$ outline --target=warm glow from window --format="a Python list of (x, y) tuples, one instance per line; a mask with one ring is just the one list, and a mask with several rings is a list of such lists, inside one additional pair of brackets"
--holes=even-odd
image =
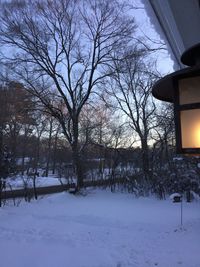
[(182, 147), (185, 148), (200, 148), (200, 109), (193, 109), (191, 110), (187, 110), (181, 111), (181, 124), (182, 142)]

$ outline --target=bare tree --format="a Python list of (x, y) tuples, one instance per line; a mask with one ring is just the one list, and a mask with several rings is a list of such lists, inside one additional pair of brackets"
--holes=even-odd
[[(115, 51), (121, 51), (128, 44), (133, 41), (132, 37), (135, 29), (134, 19), (126, 13), (127, 5), (123, 1), (111, 0), (59, 0), (55, 1), (47, 0), (42, 1), (38, 0), (32, 0), (27, 1), (17, 0), (1, 2), (1, 6), (0, 21), (1, 25), (0, 34), (0, 42), (3, 52), (6, 46), (10, 48), (9, 53), (4, 53), (2, 58), (4, 63), (17, 74), (16, 78), (22, 80), (26, 87), (40, 99), (41, 103), (47, 107), (49, 111), (60, 123), (64, 134), (71, 146), (73, 154), (73, 161), (75, 165), (78, 181), (77, 188), (81, 187), (83, 182), (82, 179), (81, 167), (79, 163), (80, 154), (79, 147), (79, 116), (93, 89), (103, 78), (110, 74), (108, 68)], [(67, 112), (64, 113), (56, 106), (52, 104), (50, 87), (54, 89), (54, 95), (59, 101), (61, 98)]]
[(55, 160), (56, 162), (55, 156), (58, 138), (59, 130), (60, 130), (60, 126), (53, 116), (46, 114), (45, 114), (45, 110), (44, 113), (45, 115), (47, 120), (46, 135), (48, 136), (46, 142), (46, 147), (45, 151), (46, 157), (46, 161), (45, 176), (48, 177), (51, 163), (52, 163), (53, 174), (54, 172), (55, 174)]
[[(11, 153), (11, 157), (13, 169), (13, 171), (16, 170), (17, 160), (19, 156), (19, 151), (18, 146), (21, 135), (24, 134), (25, 128), (26, 128), (34, 123), (33, 114), (32, 109), (33, 111), (34, 104), (31, 97), (23, 87), (20, 83), (8, 82), (0, 85), (0, 97), (1, 101), (0, 106), (0, 141), (0, 145), (0, 152), (3, 148), (3, 146), (7, 145), (7, 150)], [(25, 149), (25, 143), (23, 147)]]
[(58, 122), (57, 120), (57, 125), (55, 125), (55, 129), (53, 138), (52, 143), (53, 143), (52, 147), (53, 145), (52, 152), (52, 174), (55, 174), (57, 159), (56, 160), (57, 156), (56, 154), (57, 154), (58, 143), (59, 135), (61, 131), (61, 128), (59, 123)]
[(125, 117), (129, 125), (133, 131), (133, 134), (137, 136), (141, 146), (142, 152), (142, 164), (145, 178), (146, 182), (149, 182), (150, 174), (149, 151), (149, 147), (148, 143), (150, 138), (150, 134), (151, 130), (155, 127), (156, 123), (154, 115), (156, 107), (154, 101), (153, 101), (151, 92), (152, 86), (157, 78), (157, 74), (156, 74), (151, 71), (147, 67), (142, 61), (143, 55), (139, 52), (133, 51), (129, 51), (126, 53), (126, 57), (123, 62), (119, 61), (115, 59), (113, 62), (113, 68), (115, 69), (115, 73), (110, 79), (110, 85), (107, 91), (109, 94), (115, 100), (116, 106)]
[[(40, 156), (41, 150), (41, 142), (42, 136), (45, 132), (46, 128), (47, 128), (48, 120), (45, 116), (40, 113), (38, 113), (37, 115), (36, 113), (37, 119), (37, 124), (34, 126), (33, 131), (34, 135), (36, 139), (35, 149), (34, 154), (34, 158), (32, 164), (32, 168), (33, 170), (31, 172), (37, 173), (40, 161), (41, 155)], [(26, 171), (29, 172), (29, 170)]]
[(173, 105), (169, 104), (162, 104), (156, 111), (155, 117), (156, 117), (157, 122), (157, 126), (152, 133), (151, 139), (155, 141), (153, 146), (154, 152), (154, 165), (158, 170), (158, 168), (162, 168), (165, 163), (168, 163), (169, 168), (170, 166), (170, 162), (172, 158), (172, 153), (174, 153), (175, 143), (175, 134), (174, 121), (173, 117), (174, 117)]

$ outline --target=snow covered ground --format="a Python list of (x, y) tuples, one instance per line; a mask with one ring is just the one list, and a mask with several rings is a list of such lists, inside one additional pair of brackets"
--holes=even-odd
[(180, 229), (180, 203), (172, 203), (171, 200), (161, 201), (150, 198), (143, 198), (135, 199), (132, 194), (111, 193), (107, 191), (92, 191), (86, 196), (77, 196), (61, 193), (42, 198), (29, 204), (21, 203), (18, 207), (6, 206), (0, 209), (0, 267), (7, 267), (128, 267), (200, 267), (200, 203), (183, 203), (183, 230)]
[[(13, 190), (16, 189), (20, 189), (24, 188), (24, 183), (27, 183), (28, 187), (33, 187), (33, 178), (29, 177), (25, 177), (18, 176), (14, 177), (10, 177), (6, 179), (6, 189), (9, 190), (10, 190), (9, 184), (11, 186)], [(66, 183), (66, 179), (62, 178), (60, 179), (53, 176), (48, 176), (50, 177), (36, 177), (36, 187), (40, 187), (56, 185), (61, 185), (61, 181), (60, 181), (61, 179), (63, 184)]]

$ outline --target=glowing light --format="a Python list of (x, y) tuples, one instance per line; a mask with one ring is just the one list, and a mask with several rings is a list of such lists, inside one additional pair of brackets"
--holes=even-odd
[(182, 141), (182, 147), (185, 148), (200, 148), (200, 109), (193, 109), (191, 110), (187, 110), (181, 111), (181, 123)]
[(194, 130), (194, 140), (195, 148), (196, 148), (200, 147), (200, 125), (199, 124), (195, 126), (193, 132)]

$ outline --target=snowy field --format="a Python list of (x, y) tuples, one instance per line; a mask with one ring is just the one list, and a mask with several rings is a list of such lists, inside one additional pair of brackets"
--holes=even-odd
[[(26, 183), (28, 187), (32, 188), (33, 186), (33, 179), (29, 177), (22, 178), (21, 176), (16, 176), (18, 177), (8, 177), (6, 180), (7, 185), (6, 186), (7, 188), (5, 189), (10, 190), (9, 184), (11, 186), (13, 190), (16, 189), (20, 189), (24, 188), (24, 184)], [(66, 179), (62, 178), (60, 179), (53, 176), (48, 176), (50, 177), (36, 177), (36, 187), (40, 187), (57, 185), (61, 185), (61, 180), (64, 185), (66, 183)]]
[(151, 267), (155, 266), (166, 267), (200, 267), (200, 203), (183, 203), (183, 230), (180, 229), (180, 203), (173, 203), (169, 200), (161, 201), (154, 199), (142, 198), (136, 199), (130, 194), (113, 193), (98, 190), (89, 192), (87, 196), (75, 196), (64, 193), (52, 195), (31, 203), (21, 203), (18, 207), (6, 206), (0, 209), (0, 267), (7, 267)]

